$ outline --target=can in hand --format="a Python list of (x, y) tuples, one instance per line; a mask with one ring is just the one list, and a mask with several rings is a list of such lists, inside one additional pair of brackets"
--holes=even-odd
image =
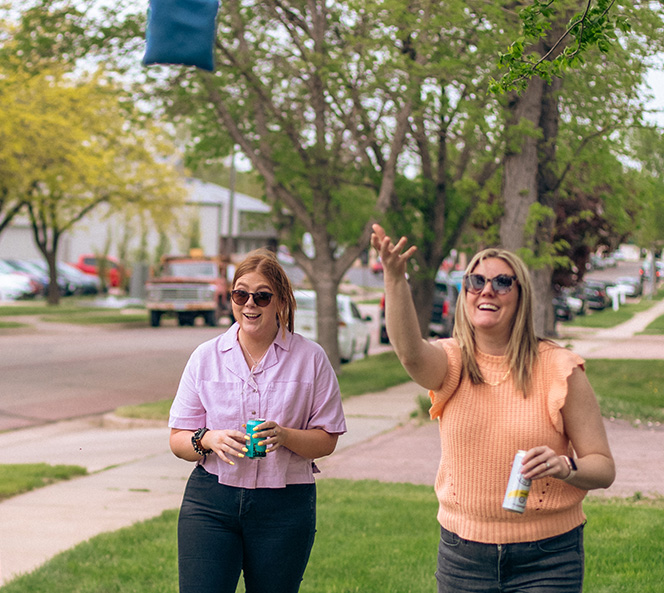
[(519, 513), (523, 513), (525, 510), (528, 496), (531, 485), (531, 480), (523, 477), (521, 471), (522, 461), (527, 451), (519, 450), (515, 456), (502, 507), (507, 510)]
[(266, 457), (266, 445), (258, 446), (258, 440), (253, 438), (253, 435), (255, 427), (265, 422), (265, 419), (256, 419), (246, 421), (246, 433), (250, 438), (247, 444), (248, 451), (245, 455), (250, 458), (259, 458)]

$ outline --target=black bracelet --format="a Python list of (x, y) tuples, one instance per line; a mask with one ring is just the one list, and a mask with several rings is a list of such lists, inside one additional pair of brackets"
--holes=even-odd
[(202, 446), (201, 441), (203, 437), (209, 429), (205, 427), (196, 430), (191, 439), (194, 450), (198, 455), (205, 456), (213, 451), (211, 449), (204, 449)]

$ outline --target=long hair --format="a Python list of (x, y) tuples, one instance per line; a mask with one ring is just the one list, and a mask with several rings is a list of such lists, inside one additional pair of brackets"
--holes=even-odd
[[(490, 248), (477, 253), (471, 260), (466, 270), (466, 274), (470, 274), (484, 260), (491, 258), (501, 259), (511, 267), (517, 279), (517, 288), (519, 295), (514, 323), (507, 346), (506, 356), (510, 371), (515, 380), (516, 387), (524, 393), (524, 398), (531, 383), (533, 366), (539, 356), (539, 340), (535, 333), (533, 315), (533, 294), (529, 271), (524, 262), (515, 254), (504, 249)], [(484, 379), (475, 357), (475, 329), (469, 320), (467, 308), (467, 293), (464, 281), (456, 309), (453, 335), (460, 347), (462, 354), (463, 370), (475, 384), (483, 383)]]
[(263, 247), (250, 252), (236, 268), (232, 283), (232, 290), (241, 277), (249, 273), (254, 272), (261, 274), (268, 282), (278, 302), (277, 320), (284, 333), (286, 329), (292, 333), (294, 329), (294, 313), (296, 304), (291, 283), (285, 271), (277, 259), (274, 253)]

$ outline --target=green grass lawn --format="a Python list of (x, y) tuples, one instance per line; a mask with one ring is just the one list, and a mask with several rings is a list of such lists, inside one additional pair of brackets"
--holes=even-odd
[(61, 465), (52, 466), (44, 463), (35, 464), (0, 464), (0, 500), (38, 488), (42, 487), (57, 481), (69, 479), (78, 476), (87, 474), (87, 470), (81, 466)]
[[(42, 321), (83, 325), (124, 323), (143, 324), (148, 327), (148, 315), (144, 308), (134, 308), (123, 310), (113, 307), (93, 306), (91, 299), (71, 300), (75, 297), (63, 298), (58, 306), (50, 306), (45, 301), (33, 302), (22, 302), (11, 305), (0, 306), (0, 318), (35, 316), (39, 317)], [(0, 327), (15, 327), (28, 325), (14, 320), (5, 319), (0, 322)]]
[(571, 322), (565, 322), (565, 326), (578, 327), (583, 327), (597, 329), (602, 329), (611, 328), (630, 320), (635, 314), (648, 309), (655, 303), (651, 300), (642, 299), (638, 302), (628, 303), (620, 306), (619, 310), (615, 311), (610, 307), (603, 310), (590, 312), (589, 314), (575, 317)]
[[(436, 588), (434, 576), (439, 529), (435, 518), (437, 505), (432, 486), (324, 479), (318, 482), (318, 520), (316, 541), (301, 589), (301, 593), (434, 593)], [(177, 593), (176, 529), (177, 511), (171, 510), (155, 519), (93, 538), (57, 556), (40, 568), (11, 582), (1, 589), (3, 593)], [(586, 553), (586, 590), (590, 593), (659, 593), (664, 579), (661, 543), (664, 539), (664, 500), (606, 500), (596, 497), (588, 499), (584, 506), (589, 519), (585, 531)]]
[(664, 360), (588, 359), (586, 363), (587, 375), (597, 395), (603, 415), (607, 417), (615, 417), (644, 422), (664, 422)]

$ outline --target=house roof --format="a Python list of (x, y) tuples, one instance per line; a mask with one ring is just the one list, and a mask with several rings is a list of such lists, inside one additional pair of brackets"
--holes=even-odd
[[(189, 192), (189, 196), (186, 201), (189, 204), (217, 206), (229, 204), (231, 191), (224, 187), (192, 178), (185, 178), (185, 185)], [(239, 211), (260, 212), (270, 212), (272, 207), (260, 200), (236, 191), (234, 194), (234, 209)]]

